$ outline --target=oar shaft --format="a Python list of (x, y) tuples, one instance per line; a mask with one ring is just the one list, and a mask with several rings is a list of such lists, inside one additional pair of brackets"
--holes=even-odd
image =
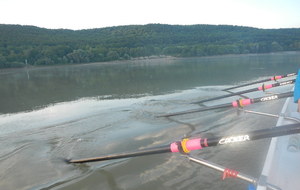
[(276, 80), (288, 77), (296, 76), (298, 74), (296, 73), (290, 73), (290, 74), (275, 76), (270, 78), (257, 81), (256, 81), (249, 83), (244, 84), (232, 87), (224, 89), (223, 89), (224, 91), (231, 90), (233, 89), (242, 87), (251, 85), (264, 82)]
[(268, 96), (257, 98), (252, 99), (252, 103), (264, 102), (269, 101), (275, 100), (283, 98), (285, 98), (293, 96), (293, 90), (292, 92), (288, 92), (279, 94), (276, 94)]
[(210, 101), (217, 100), (223, 98), (231, 97), (234, 96), (244, 94), (251, 92), (257, 91), (257, 88), (252, 88), (254, 89), (251, 89), (239, 92), (232, 93), (224, 95), (211, 98), (195, 102), (192, 102), (192, 104), (199, 104)]
[(99, 157), (88, 158), (73, 160), (68, 160), (69, 163), (80, 163), (93, 162), (109, 160), (126, 158), (142, 156), (157, 154), (165, 153), (170, 152), (170, 150), (169, 145), (166, 145), (166, 146), (143, 150), (131, 152), (127, 153), (115, 154)]
[(256, 140), (280, 136), (293, 134), (300, 133), (300, 123), (296, 123), (298, 124), (293, 124), (277, 127), (252, 131), (246, 133), (235, 135), (218, 137), (210, 138), (202, 138), (184, 139), (181, 141), (177, 141), (165, 146), (157, 147), (151, 149), (141, 150), (136, 151), (127, 153), (116, 154), (99, 157), (73, 160), (68, 160), (67, 163), (80, 163), (101, 161), (108, 160), (125, 158), (157, 154), (172, 152), (176, 152), (187, 153), (194, 150), (199, 150), (208, 147), (216, 146), (221, 145), (225, 145), (229, 144)]
[(178, 112), (167, 114), (161, 115), (157, 117), (168, 117), (187, 114), (193, 113), (200, 112), (217, 109), (221, 108), (234, 107), (242, 107), (255, 103), (261, 102), (265, 102), (275, 100), (282, 98), (289, 97), (293, 96), (293, 92), (294, 91), (280, 94), (276, 94), (268, 96), (260, 97), (261, 98), (247, 99), (242, 99), (235, 101), (231, 103), (224, 104), (207, 107), (200, 108), (198, 109), (194, 109), (186, 111)]
[(168, 117), (187, 114), (193, 113), (206, 111), (211, 110), (223, 108), (232, 107), (232, 103), (226, 103), (228, 104), (214, 105), (216, 106), (205, 107), (197, 109), (191, 109), (193, 110), (179, 112), (167, 114), (157, 116), (159, 117)]
[(207, 139), (207, 143), (208, 147), (213, 146), (229, 144), (240, 142), (258, 140), (262, 139), (275, 137), (293, 134), (300, 133), (300, 123), (295, 123), (297, 124), (292, 124), (276, 127), (251, 131), (243, 134), (230, 136), (226, 137), (216, 137), (209, 139)]

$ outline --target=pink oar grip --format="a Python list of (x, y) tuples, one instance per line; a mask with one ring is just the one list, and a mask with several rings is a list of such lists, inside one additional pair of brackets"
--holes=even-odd
[(199, 138), (197, 139), (192, 139), (187, 141), (186, 146), (188, 149), (188, 150), (192, 151), (193, 150), (197, 150), (202, 149), (201, 143), (201, 139)]
[(249, 105), (251, 104), (251, 99), (244, 99), (240, 100), (232, 102), (232, 106), (234, 107), (238, 107), (239, 105), (238, 106), (238, 101), (241, 101), (242, 106)]
[(170, 147), (171, 152), (179, 152), (179, 150), (177, 144), (175, 142), (171, 144)]
[[(192, 139), (187, 141), (186, 143), (186, 147), (189, 151), (202, 149), (201, 142), (201, 138), (197, 138), (199, 139)], [(171, 152), (179, 152), (179, 149), (176, 143), (177, 142), (175, 142), (171, 144), (170, 147)]]
[(270, 78), (272, 79), (270, 80), (275, 80), (283, 78), (283, 76), (275, 76)]
[[(264, 89), (268, 89), (273, 87), (272, 84), (267, 84), (269, 85), (264, 85)], [(257, 90), (263, 90), (263, 87), (261, 86), (257, 88), (259, 89)]]

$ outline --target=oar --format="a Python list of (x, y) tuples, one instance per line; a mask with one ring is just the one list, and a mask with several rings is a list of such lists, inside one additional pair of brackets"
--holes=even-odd
[(270, 101), (293, 96), (293, 92), (294, 91), (280, 94), (276, 94), (268, 96), (251, 99), (240, 99), (231, 103), (229, 103), (218, 105), (208, 107), (204, 107), (196, 109), (194, 109), (186, 111), (178, 112), (167, 114), (156, 116), (159, 117), (168, 117), (187, 114), (198, 112), (201, 112), (211, 110), (223, 108), (234, 107), (244, 107), (244, 106), (256, 103)]
[(257, 91), (266, 91), (264, 90), (268, 89), (281, 86), (287, 85), (295, 83), (295, 79), (287, 81), (282, 82), (278, 82), (276, 83), (266, 85), (264, 84), (261, 86), (257, 88), (254, 88), (242, 91), (236, 92), (229, 94), (221, 96), (211, 98), (203, 100), (196, 102), (191, 103), (193, 104), (198, 104), (214, 100), (216, 100), (233, 96), (244, 94)]
[(259, 83), (263, 83), (264, 82), (276, 80), (288, 77), (295, 76), (298, 74), (296, 73), (292, 73), (290, 74), (275, 76), (270, 78), (264, 79), (258, 81), (250, 82), (252, 83), (247, 83), (232, 87), (224, 89), (222, 90), (224, 91), (231, 90), (233, 89), (242, 87), (251, 85)]
[(125, 153), (115, 154), (105, 156), (89, 158), (80, 159), (76, 159), (66, 160), (67, 163), (83, 163), (100, 161), (116, 159), (125, 158), (157, 154), (166, 153), (173, 153), (178, 152), (186, 154), (193, 150), (199, 150), (208, 147), (237, 143), (241, 142), (250, 141), (268, 138), (281, 136), (293, 134), (300, 133), (300, 123), (292, 124), (276, 127), (258, 130), (251, 131), (236, 135), (218, 137), (208, 138), (198, 138), (188, 139), (186, 138), (180, 141), (177, 141), (170, 144), (159, 147), (155, 147), (150, 149), (140, 150)]

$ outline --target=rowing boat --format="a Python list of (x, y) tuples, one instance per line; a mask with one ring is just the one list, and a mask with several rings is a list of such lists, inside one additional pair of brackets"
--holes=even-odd
[[(293, 134), (295, 135), (286, 136), (278, 138), (272, 138), (266, 158), (264, 166), (258, 183), (257, 190), (267, 190), (267, 184), (271, 184), (277, 187), (277, 189), (288, 190), (294, 190), (299, 188), (300, 172), (300, 134)], [(281, 126), (294, 123), (300, 123), (300, 113), (296, 112), (297, 108), (297, 104), (293, 102), (293, 100), (290, 96), (286, 101), (281, 111), (281, 113), (276, 125), (277, 126)]]

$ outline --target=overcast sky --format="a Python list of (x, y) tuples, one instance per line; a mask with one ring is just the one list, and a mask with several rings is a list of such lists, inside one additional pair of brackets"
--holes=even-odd
[(187, 25), (196, 24), (220, 24), (246, 26), (261, 28), (300, 28), (300, 0), (0, 0), (0, 24), (11, 24), (32, 25), (52, 29), (63, 28), (76, 30), (81, 29), (100, 28), (109, 26), (145, 24), (154, 23)]

